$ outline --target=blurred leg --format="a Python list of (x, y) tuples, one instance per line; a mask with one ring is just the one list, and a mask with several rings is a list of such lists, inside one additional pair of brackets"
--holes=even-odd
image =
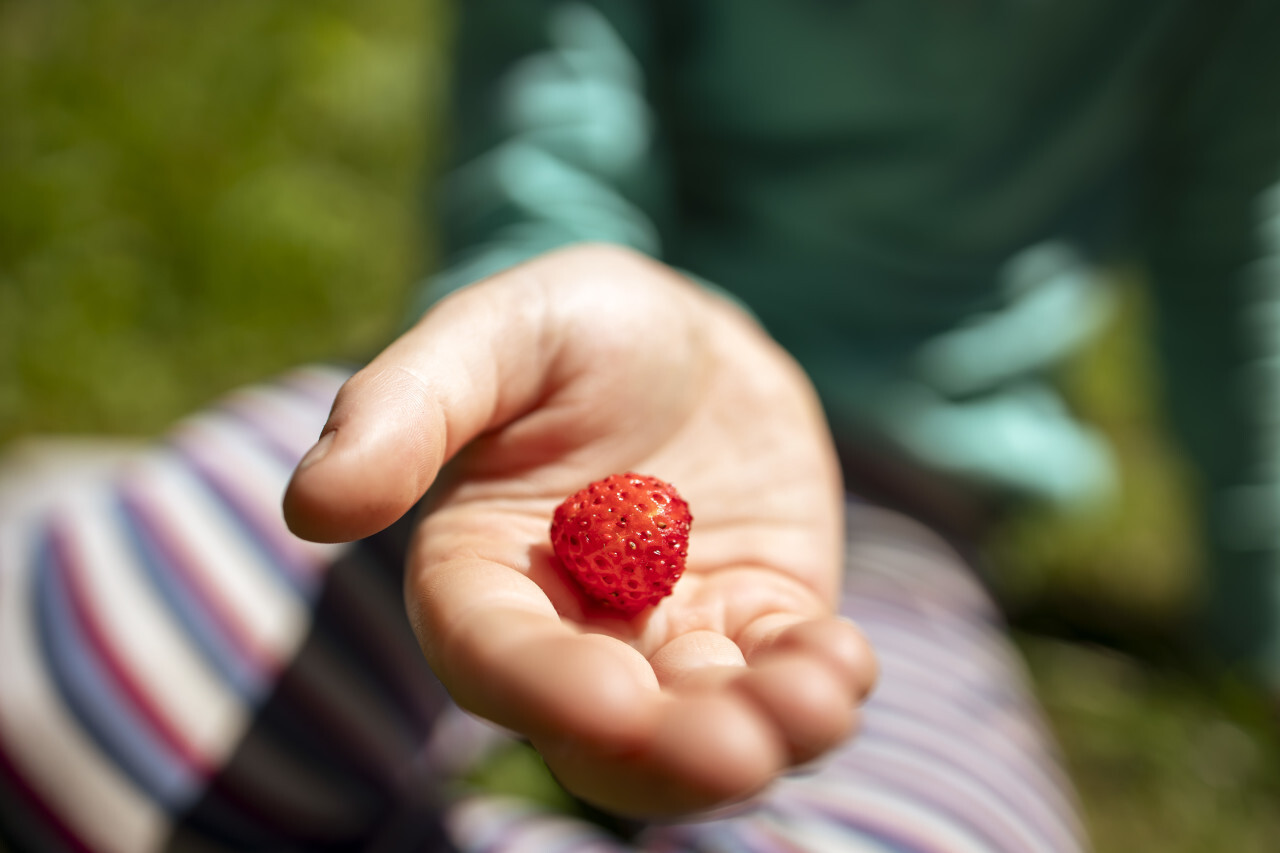
[(401, 529), (349, 546), (317, 546), (295, 540), (280, 520), (279, 499), (293, 465), (317, 435), (342, 374), (309, 369), (231, 396), (223, 405), (182, 423), (163, 444), (68, 468), (0, 501), (0, 824), (14, 849), (103, 851), (293, 849), (548, 851), (552, 850), (751, 851), (787, 850), (1072, 851), (1082, 847), (1070, 796), (1017, 659), (991, 606), (959, 556), (924, 527), (899, 514), (857, 501), (849, 505), (848, 585), (843, 610), (862, 625), (878, 649), (883, 673), (858, 739), (816, 768), (780, 781), (755, 802), (714, 820), (640, 828), (624, 838), (592, 821), (518, 800), (467, 790), (459, 781), (486, 746), (505, 737), (454, 708), (420, 659), (400, 598)]
[(418, 849), (439, 835), (424, 746), (446, 697), (422, 662), (402, 611), (398, 530), (351, 546), (316, 546), (291, 537), (280, 518), (280, 496), (295, 462), (316, 437), (344, 373), (312, 368), (232, 395), (219, 406), (183, 422), (162, 442), (130, 452), (62, 460), (12, 477), (0, 513), (0, 825), (18, 850), (301, 849), (363, 848), (385, 835), (386, 849)]
[(1063, 775), (1019, 661), (988, 598), (956, 552), (923, 526), (897, 513), (857, 501), (849, 504), (848, 578), (842, 610), (868, 632), (882, 665), (881, 682), (866, 707), (861, 732), (849, 745), (805, 773), (781, 780), (754, 802), (716, 820), (649, 827), (624, 840), (582, 820), (545, 812), (524, 801), (487, 796), (467, 797), (452, 804), (447, 821), (460, 848), (475, 851), (576, 850), (714, 851), (882, 851), (934, 853), (1023, 853), (1079, 851), (1086, 848), (1070, 785)]

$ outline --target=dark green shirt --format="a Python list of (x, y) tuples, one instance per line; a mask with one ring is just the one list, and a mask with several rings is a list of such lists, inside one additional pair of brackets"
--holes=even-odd
[(988, 489), (1065, 501), (1092, 498), (1110, 487), (1109, 450), (1095, 432), (1074, 420), (1042, 373), (1106, 319), (1111, 297), (1100, 270), (1121, 263), (1140, 263), (1151, 284), (1173, 418), (1206, 479), (1227, 644), (1249, 657), (1267, 657), (1280, 685), (1280, 304), (1280, 4), (1242, 0), (732, 0), (548, 2), (541, 0), (468, 0), (460, 5), (455, 91), (456, 140), (440, 208), (446, 267), (427, 290), (428, 299), (547, 249), (582, 240), (613, 240), (645, 251), (735, 294), (806, 367), (823, 396), (834, 430), (876, 437), (919, 464)]

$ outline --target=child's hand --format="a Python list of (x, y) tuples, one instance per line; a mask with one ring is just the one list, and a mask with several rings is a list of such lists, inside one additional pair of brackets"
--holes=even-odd
[[(876, 677), (874, 659), (857, 628), (832, 616), (840, 574), (842, 498), (838, 469), (818, 404), (799, 368), (739, 309), (653, 262), (623, 250), (589, 245), (553, 253), (459, 292), (446, 300), (343, 387), (318, 449), (298, 468), (286, 498), (286, 517), (299, 536), (328, 541), (355, 539), (384, 528), (413, 506), (451, 458), (418, 530), (406, 577), (407, 608), (427, 659), (461, 706), (528, 736), (568, 790), (607, 809), (634, 815), (675, 815), (747, 798), (787, 768), (822, 755), (853, 731), (858, 706)], [(688, 570), (670, 598), (630, 621), (588, 614), (551, 562), (547, 528), (555, 505), (587, 482), (625, 469), (654, 474), (675, 484), (694, 511)]]

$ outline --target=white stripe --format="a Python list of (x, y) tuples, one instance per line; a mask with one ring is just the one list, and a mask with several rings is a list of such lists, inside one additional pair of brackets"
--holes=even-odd
[(805, 853), (894, 853), (891, 849), (873, 840), (853, 835), (849, 829), (836, 826), (827, 822), (808, 819), (803, 821), (789, 820), (773, 814), (762, 816), (775, 830), (776, 834)]
[[(993, 754), (1005, 768), (1021, 775), (1018, 787), (1031, 785), (1045, 797), (1061, 797), (1069, 786), (1050, 748), (1051, 738), (1020, 680), (1008, 674), (989, 674), (972, 684), (959, 683), (946, 675), (946, 660), (933, 667), (919, 663), (917, 649), (905, 655), (902, 646), (915, 640), (899, 632), (886, 643), (883, 630), (871, 634), (878, 647), (882, 676), (865, 712), (871, 726), (893, 730), (888, 721), (909, 717), (939, 733), (955, 739), (978, 739), (986, 753), (981, 763), (991, 764)], [(984, 696), (981, 691), (995, 693)]]
[[(985, 830), (993, 837), (1005, 843), (1012, 849), (1029, 853), (1059, 849), (1046, 844), (1046, 838), (1024, 819), (1024, 812), (1015, 804), (1001, 799), (986, 786), (974, 784), (973, 777), (947, 763), (923, 758), (917, 753), (884, 743), (864, 742), (858, 752), (858, 761), (849, 763), (850, 770), (873, 785), (884, 785), (886, 781), (878, 778), (880, 769), (894, 768), (900, 772), (883, 774), (891, 779), (906, 777), (913, 780), (913, 786), (898, 796), (918, 802), (914, 782), (926, 791), (925, 798), (937, 803), (924, 806), (940, 813), (949, 808), (961, 812), (960, 820), (967, 818), (980, 830)], [(1059, 842), (1063, 841), (1061, 834), (1055, 834)]]
[(330, 564), (345, 546), (304, 541), (289, 532), (283, 519), (282, 500), (292, 469), (282, 465), (279, 459), (268, 452), (248, 433), (248, 427), (232, 418), (211, 414), (188, 420), (178, 434), (186, 439), (182, 444), (183, 449), (233, 482), (235, 496), (246, 503), (252, 515), (270, 526), (275, 535), (272, 541), (314, 571)]
[(451, 807), (447, 821), (450, 827), (452, 840), (463, 850), (520, 853), (557, 853), (595, 851), (602, 853), (623, 853), (637, 848), (617, 843), (602, 829), (589, 821), (552, 812), (524, 800), (501, 796), (476, 796), (462, 801)]
[(798, 822), (808, 824), (820, 820), (809, 808), (820, 803), (831, 820), (848, 818), (867, 825), (874, 830), (882, 828), (905, 839), (918, 840), (925, 851), (945, 851), (949, 853), (993, 853), (986, 843), (975, 837), (966, 829), (944, 816), (906, 800), (887, 795), (875, 785), (858, 782), (832, 782), (810, 792), (799, 805), (804, 811), (796, 817)]
[[(328, 400), (332, 401), (341, 387), (352, 374), (351, 370), (320, 364), (312, 364), (293, 370), (285, 375), (285, 379), (306, 387), (313, 393)], [(321, 418), (327, 417), (327, 406)]]
[(489, 850), (498, 838), (517, 826), (529, 809), (529, 804), (503, 797), (477, 796), (461, 800), (451, 805), (444, 819), (452, 840), (462, 850)]
[(613, 844), (607, 844), (603, 832), (585, 820), (556, 816), (548, 813), (531, 814), (521, 821), (518, 832), (494, 851), (504, 850), (513, 853), (566, 853), (570, 851), (618, 851), (626, 849)]
[[(869, 632), (890, 631), (928, 645), (932, 653), (947, 662), (948, 669), (963, 669), (973, 672), (1023, 673), (1022, 661), (1007, 641), (1002, 630), (986, 619), (975, 619), (941, 608), (929, 601), (905, 595), (882, 603), (875, 597), (865, 596), (849, 607), (849, 615)], [(881, 594), (879, 599), (889, 598)]]
[(269, 653), (278, 663), (291, 659), (310, 623), (310, 611), (283, 579), (278, 577), (259, 552), (245, 543), (245, 532), (225, 515), (225, 510), (190, 471), (164, 457), (152, 455), (136, 472), (150, 508), (159, 512), (158, 523), (183, 543), (186, 565), (225, 604), (252, 638), (252, 645)]
[(1061, 791), (1049, 784), (1044, 776), (1037, 772), (1018, 772), (999, 759), (994, 760), (986, 746), (958, 736), (956, 730), (942, 730), (931, 724), (925, 724), (898, 714), (882, 714), (867, 723), (863, 736), (840, 758), (856, 765), (861, 749), (869, 749), (878, 739), (878, 731), (896, 735), (895, 743), (885, 747), (895, 751), (923, 750), (928, 761), (937, 762), (939, 756), (949, 758), (951, 763), (969, 773), (973, 779), (985, 782), (987, 787), (1008, 798), (1010, 807), (1027, 812), (1036, 812), (1036, 821), (1053, 833), (1055, 844), (1063, 844), (1073, 836), (1065, 821), (1067, 812)]
[[(921, 650), (902, 648), (913, 641), (903, 635), (886, 640), (882, 631), (870, 635), (877, 650), (882, 675), (870, 701), (874, 703), (877, 699), (901, 705), (923, 703), (931, 718), (939, 717), (935, 710), (951, 715), (958, 721), (971, 721), (976, 717), (1014, 709), (1028, 724), (1027, 728), (1039, 734), (1041, 730), (1032, 724), (1038, 717), (1038, 713), (1019, 679), (1014, 675), (996, 670), (988, 672), (968, 673), (947, 670), (948, 658), (944, 654), (932, 662), (922, 661)], [(949, 707), (957, 703), (963, 706), (956, 711)], [(1026, 747), (1020, 742), (1018, 749)], [(957, 670), (965, 667), (959, 663)]]
[(0, 738), (21, 774), (73, 831), (94, 848), (111, 853), (143, 853), (160, 848), (168, 833), (167, 817), (104, 756), (62, 703), (44, 668), (38, 642), (33, 601), (35, 565), (29, 538), (36, 525), (0, 524), (0, 662)]
[(318, 438), (328, 413), (328, 407), (322, 407), (297, 389), (278, 386), (252, 386), (238, 390), (228, 397), (228, 402), (233, 411), (252, 413), (253, 427), (262, 429), (274, 440), (295, 454), (299, 458)]
[(948, 645), (942, 645), (937, 637), (922, 635), (907, 628), (880, 623), (860, 622), (861, 626), (878, 652), (882, 669), (887, 672), (885, 689), (893, 689), (891, 674), (900, 672), (909, 684), (928, 684), (935, 690), (945, 688), (962, 693), (972, 693), (994, 689), (999, 693), (1020, 696), (1025, 695), (1020, 668), (1014, 668), (1011, 661), (1001, 660), (992, 653), (992, 648), (984, 649), (957, 639)]
[(248, 723), (246, 710), (193, 644), (190, 636), (141, 571), (136, 555), (123, 537), (111, 510), (110, 493), (106, 489), (86, 490), (70, 497), (65, 518), (71, 531), (70, 544), (83, 571), (85, 590), (109, 643), (115, 648), (130, 672), (165, 717), (211, 764), (231, 750)]

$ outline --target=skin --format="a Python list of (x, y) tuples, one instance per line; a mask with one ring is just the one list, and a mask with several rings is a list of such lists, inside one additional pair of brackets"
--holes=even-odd
[[(317, 541), (346, 541), (373, 534), (405, 514), (431, 487), (428, 509), (418, 521), (404, 584), (408, 612), (426, 659), (461, 707), (527, 736), (567, 790), (607, 810), (642, 817), (685, 815), (747, 799), (788, 769), (811, 761), (843, 742), (856, 728), (858, 709), (876, 678), (875, 658), (857, 627), (835, 616), (842, 542), (842, 485), (826, 425), (808, 380), (793, 362), (742, 310), (657, 263), (616, 247), (580, 246), (549, 254), (460, 291), (442, 302), (342, 387), (320, 440), (295, 473), (285, 498), (285, 516), (296, 534)], [(587, 607), (550, 557), (548, 525), (556, 504), (591, 480), (630, 469), (674, 482), (694, 512), (688, 567), (673, 595), (631, 621)]]

